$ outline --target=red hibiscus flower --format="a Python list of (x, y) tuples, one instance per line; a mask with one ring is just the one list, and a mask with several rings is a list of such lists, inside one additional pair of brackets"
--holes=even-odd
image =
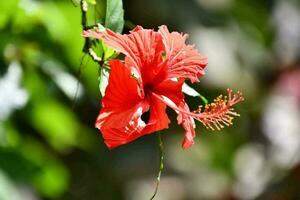
[[(231, 90), (228, 90), (228, 98), (220, 96), (216, 99), (214, 103), (207, 105), (203, 111), (199, 110), (190, 112), (189, 108), (184, 99), (182, 88), (185, 79), (189, 79), (193, 82), (198, 82), (198, 78), (204, 75), (203, 69), (207, 64), (207, 58), (199, 53), (193, 46), (184, 44), (188, 36), (174, 32), (169, 32), (166, 26), (161, 26), (157, 32), (138, 26), (128, 34), (122, 35), (109, 30), (101, 32), (89, 30), (82, 33), (86, 37), (94, 37), (102, 40), (107, 45), (117, 51), (125, 55), (125, 60), (121, 61), (116, 59), (109, 62), (111, 70), (107, 87), (102, 102), (102, 108), (98, 117), (95, 125), (102, 133), (105, 143), (110, 149), (125, 144), (142, 136), (148, 134), (167, 128), (170, 121), (165, 111), (167, 105), (178, 113), (177, 122), (182, 125), (185, 131), (184, 141), (181, 147), (188, 148), (194, 143), (195, 131), (195, 124), (194, 119), (199, 121), (209, 128), (214, 129), (219, 129), (226, 125), (231, 124), (232, 117), (238, 115), (230, 106), (244, 99), (240, 93), (232, 96)], [(149, 111), (149, 120), (143, 120), (142, 115)]]

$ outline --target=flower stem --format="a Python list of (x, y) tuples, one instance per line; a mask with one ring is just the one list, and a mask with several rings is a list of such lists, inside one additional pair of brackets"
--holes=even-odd
[(152, 200), (155, 198), (155, 197), (157, 193), (160, 182), (160, 179), (162, 171), (164, 167), (163, 161), (164, 159), (163, 154), (164, 148), (162, 140), (161, 134), (159, 131), (157, 134), (158, 138), (159, 150), (160, 161), (159, 170), (157, 176), (157, 178), (155, 190), (153, 196), (149, 199)]

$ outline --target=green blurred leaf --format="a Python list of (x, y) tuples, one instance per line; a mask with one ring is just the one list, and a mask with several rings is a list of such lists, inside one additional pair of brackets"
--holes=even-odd
[(134, 29), (136, 26), (134, 23), (128, 20), (125, 20), (125, 22), (124, 26), (128, 29)]
[(38, 169), (39, 171), (39, 166), (35, 163), (28, 159), (22, 156), (19, 152), (12, 148), (1, 148), (0, 146), (0, 169), (1, 169), (6, 172), (9, 176), (16, 180), (21, 181), (28, 181), (32, 178)]
[(0, 29), (2, 29), (9, 21), (9, 20), (14, 13), (18, 9), (18, 5), (19, 1), (15, 0), (10, 0), (8, 1), (0, 1)]
[[(2, 140), (0, 146), (7, 147), (14, 147), (20, 144), (22, 141), (21, 137), (19, 133), (12, 123), (10, 121), (6, 121), (8, 122), (4, 123), (4, 127), (6, 131), (0, 131), (0, 136)], [(2, 135), (3, 134), (5, 135)]]
[(0, 148), (0, 172), (3, 171), (13, 180), (31, 184), (36, 188), (38, 192), (45, 196), (54, 198), (59, 196), (67, 189), (69, 181), (69, 175), (67, 170), (61, 162), (52, 154), (46, 150), (42, 144), (33, 138), (27, 136), (19, 145), (13, 148)]
[(68, 186), (68, 182), (67, 180), (69, 179), (68, 174), (65, 168), (61, 165), (54, 162), (53, 163), (49, 163), (45, 164), (43, 169), (40, 172), (40, 173), (35, 176), (34, 183), (35, 187), (44, 195), (48, 197), (52, 197), (52, 198), (56, 197), (66, 190)]
[(124, 12), (123, 7), (122, 0), (107, 0), (106, 11), (105, 23), (105, 27), (117, 32), (121, 33), (123, 29), (124, 23)]
[(23, 157), (30, 161), (34, 164), (39, 167), (37, 171), (36, 169), (31, 177), (31, 182), (35, 187), (43, 196), (50, 197), (54, 198), (60, 196), (67, 188), (69, 181), (69, 175), (67, 170), (63, 164), (58, 160), (56, 156), (47, 150), (43, 145), (43, 144), (31, 137), (27, 137), (19, 147), (17, 150)]
[(32, 116), (32, 124), (46, 137), (50, 144), (58, 150), (65, 150), (77, 144), (76, 137), (80, 130), (80, 127), (75, 116), (69, 109), (58, 102), (53, 100), (44, 100), (43, 103), (38, 104), (33, 107)]

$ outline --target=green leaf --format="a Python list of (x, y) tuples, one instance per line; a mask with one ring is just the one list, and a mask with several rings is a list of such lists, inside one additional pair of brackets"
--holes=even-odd
[(208, 104), (208, 101), (205, 97), (200, 94), (194, 89), (185, 83), (184, 83), (182, 87), (182, 91), (186, 94), (193, 97), (198, 97), (203, 101), (205, 105)]
[(116, 52), (112, 49), (107, 46), (104, 42), (102, 42), (102, 46), (104, 54), (104, 60), (106, 61), (115, 56)]
[[(82, 0), (71, 0), (74, 5), (75, 7), (76, 5), (76, 7), (80, 5), (81, 1)], [(86, 0), (86, 2), (92, 5), (96, 5), (96, 0)]]
[(122, 0), (107, 0), (106, 8), (105, 27), (117, 32), (121, 33), (123, 29), (124, 23), (124, 12), (123, 7)]
[(75, 6), (79, 6), (81, 1), (82, 0), (71, 0), (74, 5)]
[(129, 29), (130, 29), (130, 30), (135, 28), (136, 26), (134, 23), (128, 20), (125, 20), (125, 22), (124, 26)]
[(96, 0), (86, 0), (87, 2), (88, 3), (94, 5), (96, 5)]
[(102, 32), (103, 31), (105, 31), (105, 27), (100, 23), (98, 23), (97, 26), (98, 26), (98, 30)]

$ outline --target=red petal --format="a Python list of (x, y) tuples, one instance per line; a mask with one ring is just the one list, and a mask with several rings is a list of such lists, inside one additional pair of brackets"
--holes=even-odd
[(168, 97), (164, 95), (160, 95), (153, 93), (154, 98), (155, 97), (159, 100), (163, 102), (178, 112), (178, 114), (177, 118), (178, 124), (182, 124), (183, 128), (185, 129), (184, 140), (182, 144), (182, 147), (186, 149), (187, 148), (188, 148), (194, 144), (195, 130), (195, 124), (194, 119), (189, 115), (190, 111), (188, 107), (183, 98), (179, 98), (175, 96), (170, 96)]
[[(105, 95), (102, 100), (102, 108), (95, 125), (99, 129), (100, 129), (106, 144), (109, 148), (113, 148), (123, 144), (125, 144), (143, 135), (151, 133), (168, 127), (169, 121), (168, 117), (165, 112), (166, 106), (164, 103), (151, 96), (147, 96), (147, 100), (139, 95), (139, 87), (137, 81), (132, 76), (130, 70), (123, 65), (119, 60), (112, 60), (110, 63), (111, 67), (111, 71), (107, 88), (106, 87)], [(149, 110), (150, 106), (150, 119), (147, 125), (141, 118), (143, 113)]]
[[(182, 147), (186, 149), (187, 148), (191, 147), (194, 143), (195, 133), (195, 123), (193, 118), (187, 114), (180, 112), (179, 111), (177, 118), (178, 124), (182, 124), (182, 125), (185, 130), (184, 140), (182, 144)], [(189, 112), (190, 112), (188, 105), (184, 102), (184, 99), (178, 107)]]
[(179, 104), (184, 98), (184, 96), (182, 92), (182, 86), (184, 82), (184, 79), (181, 79), (177, 81), (172, 80), (168, 79), (155, 86), (152, 91), (157, 94), (166, 96), (172, 99), (172, 100), (176, 100), (176, 103)]
[[(184, 81), (184, 79), (182, 79), (178, 81), (167, 80), (161, 83), (154, 88), (153, 91), (156, 94), (164, 96), (169, 98), (176, 105), (181, 109), (185, 110), (186, 112), (190, 112), (190, 111), (187, 105), (184, 100), (184, 96), (182, 92), (182, 85)], [(178, 124), (182, 124), (182, 125), (185, 130), (185, 135), (184, 140), (182, 146), (183, 148), (187, 148), (194, 144), (195, 130), (194, 131), (195, 126), (194, 119), (187, 114), (186, 113), (178, 112), (178, 116), (177, 118)]]
[(166, 113), (166, 104), (158, 99), (152, 95), (151, 94), (148, 98), (151, 105), (150, 110), (150, 116), (149, 121), (147, 125), (143, 131), (144, 134), (146, 134), (158, 131), (164, 129), (168, 128), (168, 123), (169, 125), (170, 121)]
[(152, 81), (154, 77), (158, 74), (165, 65), (162, 62), (162, 53), (166, 50), (163, 44), (161, 35), (159, 33), (149, 29), (144, 29), (138, 25), (130, 34), (126, 34), (122, 35), (114, 32), (108, 29), (106, 31), (102, 32), (85, 31), (82, 35), (89, 37), (89, 36), (98, 38), (103, 40), (107, 45), (115, 50), (124, 54), (127, 56), (125, 60), (126, 65), (130, 68), (135, 67), (138, 74), (138, 78), (142, 78), (142, 82), (145, 84)]
[[(109, 78), (108, 85), (106, 89), (105, 94), (102, 100), (102, 108), (95, 125), (98, 129), (103, 130), (109, 127), (112, 129), (126, 128), (141, 129), (146, 126), (142, 124), (138, 124), (140, 116), (147, 110), (148, 110), (149, 106), (143, 99), (139, 94), (139, 88), (137, 82), (131, 75), (130, 70), (123, 65), (119, 60), (113, 60), (110, 62), (111, 68), (111, 72)], [(106, 137), (104, 134), (104, 138)]]
[[(106, 123), (110, 120), (107, 118), (105, 119), (103, 124), (99, 127), (98, 127), (101, 131), (105, 143), (110, 149), (127, 143), (143, 135), (144, 135), (143, 131), (146, 126), (145, 122), (142, 122), (141, 115), (148, 110), (149, 106), (148, 106), (147, 102), (141, 102), (140, 104), (134, 107), (129, 110), (118, 112), (113, 113), (109, 118), (116, 121), (112, 124)], [(101, 116), (102, 110), (99, 116)]]
[(110, 62), (111, 70), (109, 78), (108, 85), (106, 89), (104, 98), (102, 100), (102, 107), (110, 109), (124, 109), (129, 108), (137, 104), (137, 102), (141, 101), (142, 97), (140, 95), (140, 88), (137, 81), (132, 76), (130, 69), (126, 68), (123, 63), (118, 60), (111, 60)]
[[(156, 98), (149, 97), (149, 102), (144, 101), (135, 107), (129, 110), (123, 112), (117, 113), (112, 114), (112, 118), (119, 122), (119, 125), (114, 124), (115, 126), (108, 125), (107, 120), (103, 124), (100, 128), (106, 145), (111, 149), (130, 142), (144, 135), (152, 133), (163, 129), (168, 128), (169, 121), (168, 117), (165, 112), (166, 106), (165, 104)], [(142, 113), (146, 112), (149, 107), (149, 103), (151, 104), (150, 111), (150, 119), (147, 125), (141, 118)], [(125, 121), (121, 117), (128, 118), (126, 115), (130, 115), (131, 117), (129, 121)]]
[(179, 78), (189, 78), (193, 82), (199, 82), (198, 78), (204, 75), (204, 68), (207, 64), (207, 57), (200, 54), (198, 52), (194, 47), (190, 45), (186, 45), (185, 42), (188, 36), (186, 34), (182, 35), (177, 32), (172, 32), (170, 33), (166, 26), (160, 26), (158, 31), (162, 36), (166, 51), (166, 59), (169, 65), (169, 79), (174, 77)]
[(86, 30), (84, 32), (83, 30), (82, 36), (87, 37), (96, 38), (100, 39), (101, 38), (102, 32), (100, 31)]

